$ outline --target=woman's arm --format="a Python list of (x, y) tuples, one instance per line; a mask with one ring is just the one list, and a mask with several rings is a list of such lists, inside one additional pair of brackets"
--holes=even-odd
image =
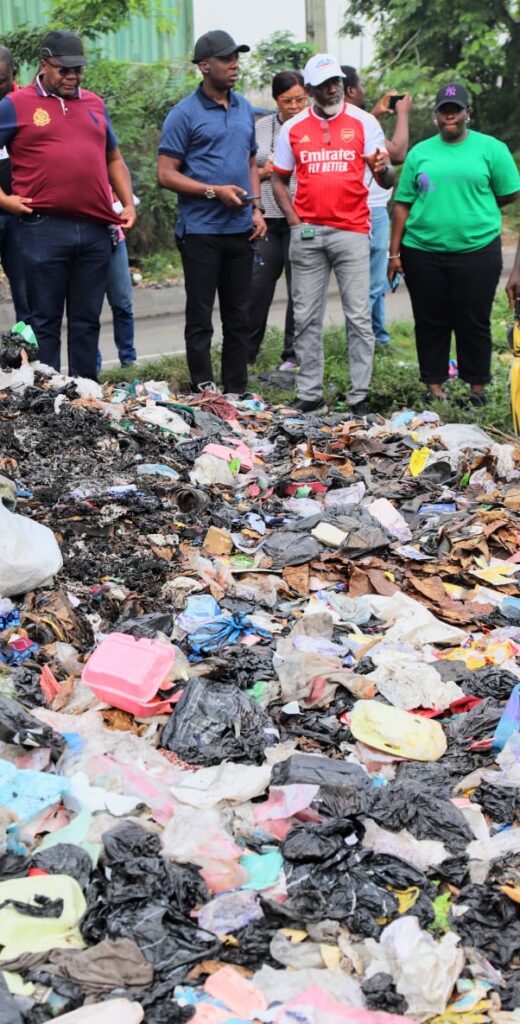
[(406, 223), (411, 208), (411, 204), (400, 202), (395, 202), (392, 220), (392, 224), (390, 238), (390, 245), (387, 276), (391, 284), (397, 272), (402, 274), (403, 270), (400, 253), (400, 248)]

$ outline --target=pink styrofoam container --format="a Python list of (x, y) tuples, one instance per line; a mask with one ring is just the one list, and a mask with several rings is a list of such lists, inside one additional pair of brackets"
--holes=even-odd
[(157, 691), (163, 684), (175, 658), (175, 652), (171, 646), (145, 638), (135, 640), (133, 636), (115, 632), (105, 637), (90, 657), (82, 673), (82, 682), (89, 686), (100, 700), (140, 717), (147, 717), (171, 710), (171, 701), (156, 699)]

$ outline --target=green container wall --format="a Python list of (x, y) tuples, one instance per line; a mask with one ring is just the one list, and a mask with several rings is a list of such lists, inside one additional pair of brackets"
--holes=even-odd
[[(153, 63), (157, 61), (170, 61), (190, 54), (193, 47), (193, 0), (155, 0), (158, 16), (146, 18), (133, 15), (127, 27), (100, 39), (98, 45), (100, 51), (105, 58), (140, 63)], [(2, 34), (24, 23), (52, 28), (48, 13), (48, 0), (0, 0), (0, 44)], [(165, 32), (161, 22), (167, 21), (173, 26), (173, 31)]]

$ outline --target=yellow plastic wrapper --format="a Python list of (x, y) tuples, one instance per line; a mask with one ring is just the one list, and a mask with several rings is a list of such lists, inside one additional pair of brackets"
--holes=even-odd
[(427, 447), (421, 447), (423, 448), (413, 450), (409, 463), (409, 470), (412, 477), (417, 477), (424, 469), (432, 450)]
[(400, 757), (423, 761), (437, 761), (447, 749), (447, 741), (441, 726), (438, 722), (374, 701), (358, 700), (353, 708), (350, 717), (350, 727), (355, 738), (371, 747)]

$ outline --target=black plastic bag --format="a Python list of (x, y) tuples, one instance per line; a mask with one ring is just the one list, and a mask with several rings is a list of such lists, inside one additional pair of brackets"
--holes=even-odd
[(495, 786), (487, 782), (482, 782), (471, 796), (472, 801), (480, 805), (484, 813), (490, 817), (496, 824), (511, 824), (515, 821), (517, 808), (519, 804), (519, 790), (515, 787)]
[(236, 685), (195, 678), (190, 680), (163, 731), (161, 745), (176, 754), (186, 762), (207, 765), (218, 764), (225, 759), (250, 763), (261, 763), (268, 740), (276, 740), (276, 734), (270, 719), (248, 695), (244, 694)]
[(444, 727), (449, 746), (448, 754), (452, 745), (464, 746), (468, 743), (492, 737), (502, 714), (503, 706), (497, 703), (494, 698), (490, 697), (481, 701), (481, 703), (462, 715), (457, 716), (447, 723)]
[(93, 869), (92, 861), (88, 853), (76, 844), (59, 843), (44, 850), (35, 853), (32, 858), (32, 866), (40, 869), (50, 874), (65, 874), (70, 876), (78, 882), (82, 889), (86, 889)]
[(321, 864), (323, 868), (327, 867), (331, 862), (336, 863), (347, 858), (350, 853), (352, 843), (357, 843), (363, 834), (363, 829), (347, 819), (333, 819), (323, 824), (308, 823), (297, 826), (290, 831), (281, 846), (281, 851), (286, 861), (309, 862), (316, 862)]
[(436, 796), (433, 792), (426, 790), (417, 791), (411, 782), (406, 784), (393, 783), (378, 790), (368, 813), (369, 817), (382, 827), (394, 831), (408, 829), (416, 839), (440, 839), (450, 851), (456, 854), (465, 850), (467, 845), (473, 838), (473, 834), (460, 810), (448, 799)]
[(252, 922), (234, 934), (233, 938), (238, 945), (223, 945), (219, 955), (219, 960), (223, 962), (258, 969), (259, 965), (267, 964), (279, 970), (279, 963), (273, 959), (270, 953), (270, 944), (273, 936), (277, 929), (276, 925), (268, 922), (263, 918)]
[(103, 834), (104, 860), (110, 870), (106, 874), (105, 898), (109, 904), (120, 904), (135, 900), (145, 900), (163, 897), (171, 908), (188, 915), (195, 906), (208, 901), (209, 892), (200, 874), (200, 869), (194, 865), (175, 863), (165, 859), (162, 855), (160, 837), (148, 832), (136, 823), (125, 821)]
[[(227, 646), (224, 655), (216, 654), (206, 661), (206, 665), (211, 668), (211, 675), (223, 683), (234, 683), (243, 690), (251, 688), (258, 681), (266, 681), (275, 678), (275, 673), (272, 662), (272, 650), (261, 647), (248, 647), (241, 644)], [(235, 609), (230, 607), (231, 602), (227, 603), (224, 599), (220, 605), (234, 611)]]
[(383, 1011), (394, 1014), (405, 1015), (408, 1009), (408, 1005), (405, 998), (397, 992), (392, 976), (384, 973), (379, 973), (362, 982), (361, 987), (365, 997), (367, 1009)]
[[(508, 699), (514, 687), (518, 682), (518, 678), (512, 673), (499, 667), (482, 667), (471, 672), (468, 677), (461, 680), (460, 686), (466, 694), (481, 697), (492, 697), (499, 701)], [(438, 662), (433, 666), (437, 668)]]
[(307, 563), (318, 557), (323, 549), (321, 544), (309, 534), (290, 531), (279, 531), (269, 536), (262, 544), (262, 551), (272, 559), (272, 568), (276, 570), (291, 566)]
[(63, 912), (64, 903), (62, 898), (57, 898), (53, 900), (49, 897), (39, 894), (35, 894), (33, 903), (12, 899), (7, 899), (0, 903), (0, 910), (6, 907), (14, 907), (19, 914), (40, 918), (60, 918)]
[(277, 786), (298, 783), (331, 787), (345, 787), (349, 790), (353, 787), (358, 787), (362, 790), (371, 787), (370, 778), (359, 765), (351, 764), (344, 761), (326, 757), (308, 754), (295, 754), (286, 760), (274, 766), (272, 776), (271, 784)]
[(520, 922), (517, 905), (505, 895), (490, 885), (469, 884), (461, 890), (457, 900), (457, 909), (467, 908), (464, 913), (451, 918), (451, 927), (461, 938), (462, 945), (475, 947), (484, 952), (493, 965), (506, 969), (513, 957), (520, 951)]
[(5, 696), (0, 696), (0, 740), (7, 743), (17, 744), (27, 748), (41, 747), (50, 748), (52, 760), (57, 761), (66, 748), (66, 742), (65, 738), (30, 714), (17, 702)]
[(144, 638), (154, 638), (157, 632), (165, 633), (167, 636), (171, 635), (173, 627), (173, 616), (171, 612), (152, 612), (135, 618), (127, 619), (123, 619), (114, 626), (114, 630), (126, 634), (130, 634), (137, 639)]

